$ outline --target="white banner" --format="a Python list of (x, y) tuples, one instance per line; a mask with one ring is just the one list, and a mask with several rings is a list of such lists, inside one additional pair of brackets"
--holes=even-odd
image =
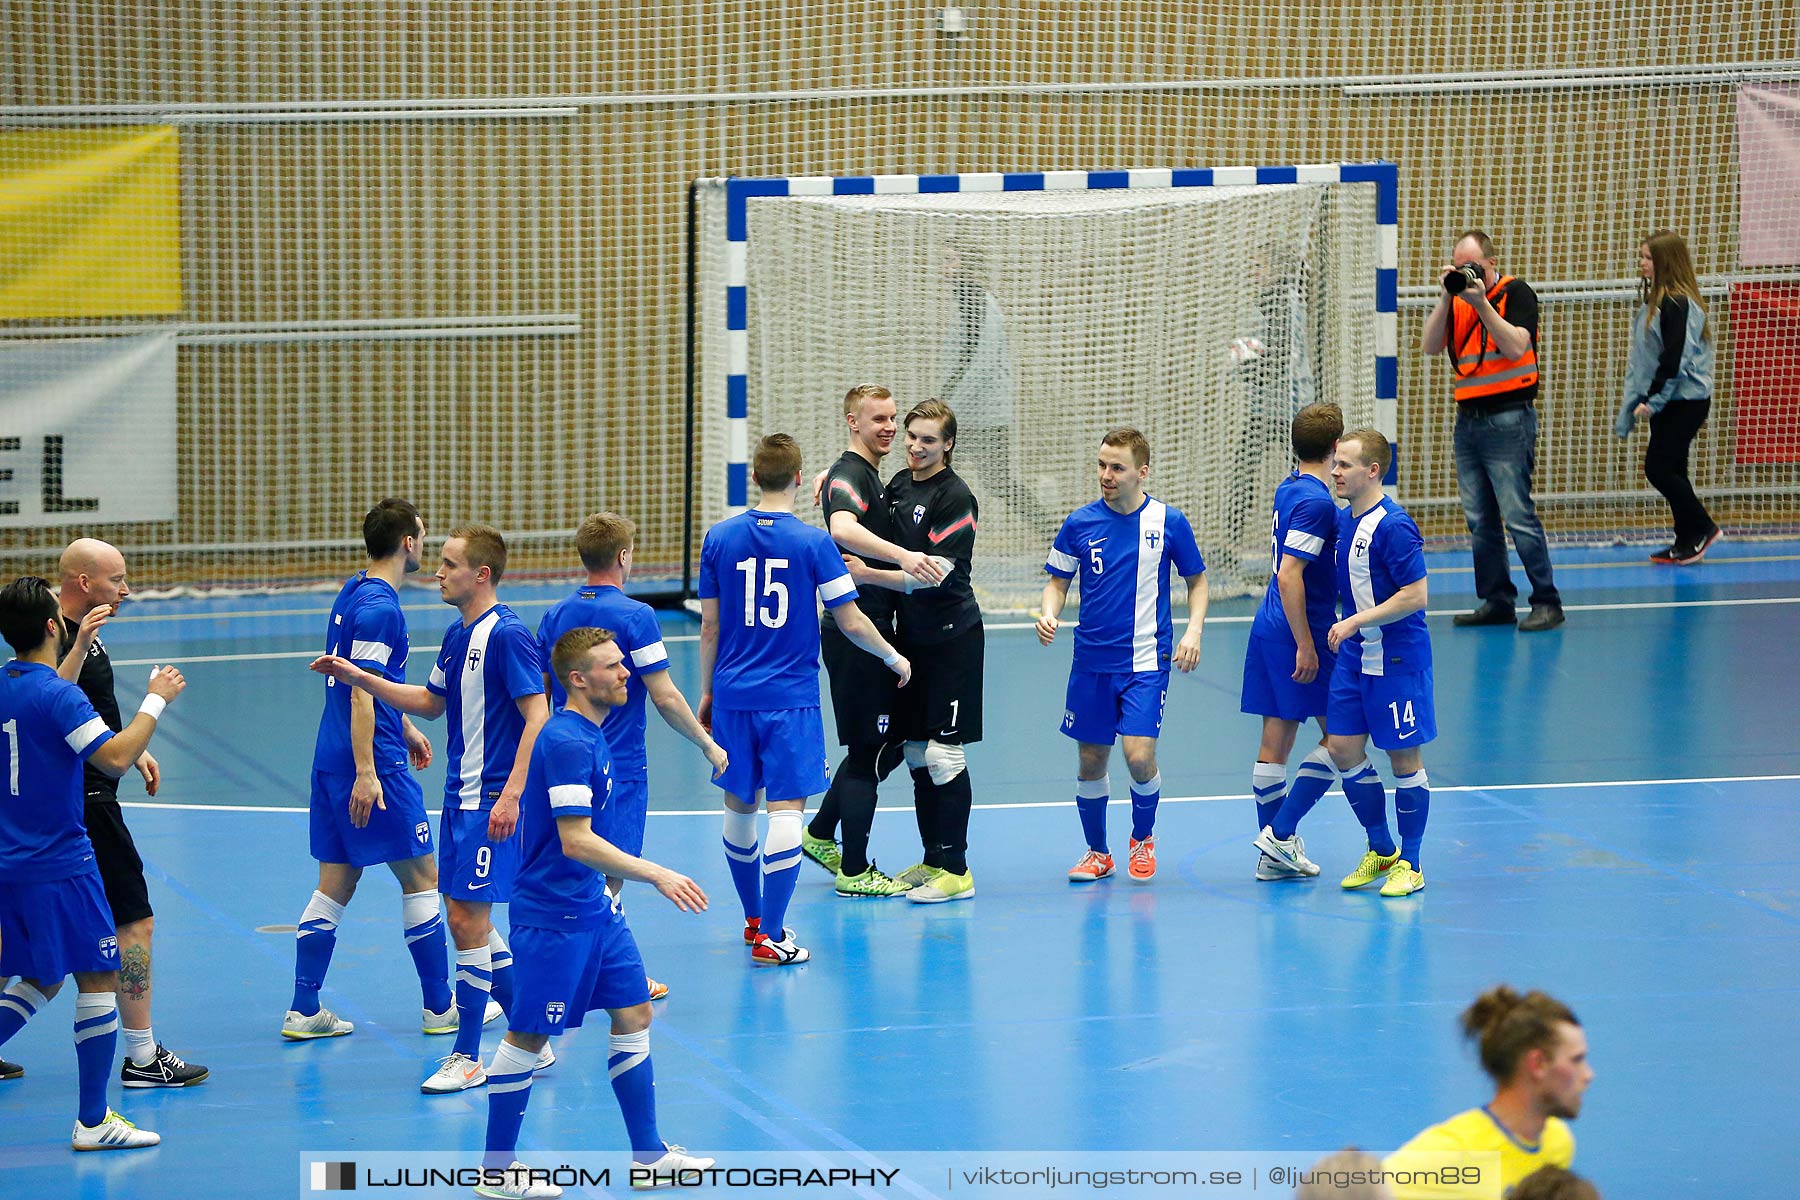
[(177, 515), (176, 343), (169, 335), (90, 340), (0, 341), (0, 528), (89, 525), (171, 520)]
[(1737, 112), (1739, 183), (1740, 264), (1743, 268), (1800, 266), (1800, 224), (1794, 220), (1794, 197), (1800, 194), (1800, 88), (1790, 83), (1767, 86), (1742, 86), (1738, 92)]

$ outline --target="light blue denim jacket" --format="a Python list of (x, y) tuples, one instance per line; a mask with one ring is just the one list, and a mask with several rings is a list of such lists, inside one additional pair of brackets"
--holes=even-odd
[(1647, 309), (1641, 308), (1632, 318), (1630, 351), (1614, 432), (1620, 439), (1629, 436), (1635, 425), (1635, 407), (1646, 402), (1654, 415), (1672, 401), (1708, 399), (1712, 393), (1713, 345), (1703, 337), (1707, 321), (1706, 309), (1684, 297), (1672, 301), (1685, 307), (1687, 317), (1684, 343), (1676, 371), (1653, 394), (1651, 390), (1664, 349), (1661, 315), (1652, 315), (1646, 322)]

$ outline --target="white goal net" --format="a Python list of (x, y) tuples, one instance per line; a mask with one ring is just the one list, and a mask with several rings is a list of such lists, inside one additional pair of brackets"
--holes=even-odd
[[(1152, 443), (1151, 493), (1189, 513), (1218, 595), (1259, 587), (1268, 570), (1267, 512), (1273, 489), (1288, 469), (1290, 419), (1307, 402), (1335, 400), (1351, 426), (1393, 420), (1376, 409), (1378, 198), (1372, 183), (1312, 183), (1103, 190), (757, 197), (746, 204), (742, 359), (744, 419), (735, 434), (726, 399), (733, 362), (727, 303), (726, 187), (702, 184), (698, 296), (702, 394), (700, 527), (730, 510), (730, 465), (763, 434), (781, 431), (799, 439), (811, 470), (828, 465), (846, 445), (840, 399), (851, 385), (875, 381), (893, 389), (902, 411), (929, 396), (948, 401), (959, 419), (954, 467), (968, 479), (982, 507), (974, 576), (984, 604), (998, 609), (1032, 607), (1041, 588), (1044, 553), (1064, 515), (1098, 496), (1094, 465), (1099, 438), (1110, 426), (1135, 425)], [(885, 477), (903, 467), (897, 452), (882, 466)]]

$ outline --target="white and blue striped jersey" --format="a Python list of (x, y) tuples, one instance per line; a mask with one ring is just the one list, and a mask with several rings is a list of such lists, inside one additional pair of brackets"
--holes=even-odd
[(427, 685), (428, 691), (445, 698), (448, 736), (444, 807), (448, 809), (487, 810), (497, 801), (513, 768), (525, 724), (517, 700), (544, 692), (536, 639), (520, 619), (503, 604), (496, 604), (466, 626), (460, 618), (449, 625)]
[[(363, 571), (348, 580), (335, 600), (329, 618), (325, 652), (345, 657), (360, 667), (395, 683), (404, 683), (410, 639), (399, 598), (392, 585)], [(326, 701), (317, 736), (313, 770), (337, 775), (354, 775), (356, 768), (350, 737), (350, 687), (326, 678)], [(374, 763), (379, 772), (406, 770), (407, 754), (399, 711), (377, 699), (374, 703), (375, 725), (373, 741)]]
[(714, 704), (734, 711), (765, 711), (819, 707), (820, 626), (814, 599), (832, 609), (854, 601), (858, 595), (834, 540), (827, 533), (803, 523), (791, 513), (750, 510), (713, 525), (703, 540), (697, 596), (718, 601), (719, 635), (713, 685)]
[(645, 676), (669, 669), (668, 655), (654, 609), (611, 585), (584, 585), (572, 595), (552, 605), (540, 622), (537, 645), (544, 672), (551, 675), (551, 707), (554, 712), (566, 706), (567, 698), (560, 680), (553, 676), (552, 655), (556, 641), (571, 629), (593, 627), (611, 631), (624, 654), (629, 671), (626, 702), (610, 711), (602, 726), (613, 758), (613, 777), (622, 782), (647, 781)]
[(519, 832), (521, 851), (510, 902), (510, 920), (514, 925), (563, 930), (587, 929), (596, 927), (612, 907), (601, 875), (592, 868), (563, 854), (557, 818), (582, 817), (591, 824), (610, 800), (613, 787), (610, 754), (600, 728), (574, 709), (563, 709), (548, 720), (534, 744), (520, 807)]
[(82, 691), (46, 664), (13, 661), (0, 668), (0, 772), (0, 876), (8, 882), (46, 882), (73, 877), (93, 869), (93, 852), (84, 823), (83, 763), (114, 735)]
[(1205, 566), (1188, 519), (1180, 510), (1147, 496), (1134, 513), (1120, 514), (1098, 499), (1066, 517), (1054, 541), (1044, 569), (1063, 579), (1079, 579), (1080, 608), (1074, 643), (1073, 668), (1096, 673), (1129, 673), (1169, 671), (1173, 649), (1170, 568), (1185, 578), (1204, 573)]
[(1318, 478), (1295, 470), (1277, 488), (1273, 503), (1271, 576), (1264, 598), (1254, 618), (1250, 634), (1289, 646), (1296, 645), (1279, 595), (1278, 576), (1284, 558), (1291, 556), (1306, 561), (1302, 574), (1307, 622), (1316, 648), (1325, 647), (1327, 631), (1335, 621), (1336, 602), (1335, 549), (1339, 514), (1328, 485)]
[[(1386, 601), (1401, 588), (1426, 577), (1421, 533), (1411, 517), (1390, 497), (1384, 496), (1379, 503), (1357, 516), (1347, 507), (1339, 512), (1337, 543), (1337, 581), (1346, 616), (1366, 611)], [(1384, 626), (1368, 625), (1339, 645), (1339, 656), (1355, 655), (1364, 676), (1424, 671), (1432, 666), (1430, 640), (1423, 612), (1415, 612)]]

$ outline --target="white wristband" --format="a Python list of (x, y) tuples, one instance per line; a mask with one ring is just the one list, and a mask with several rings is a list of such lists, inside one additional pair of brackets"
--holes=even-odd
[(139, 713), (147, 715), (153, 720), (159, 719), (168, 702), (163, 697), (153, 694), (147, 694), (140, 706)]
[(897, 650), (892, 650), (883, 660), (883, 665), (891, 668), (901, 660), (902, 656)]

